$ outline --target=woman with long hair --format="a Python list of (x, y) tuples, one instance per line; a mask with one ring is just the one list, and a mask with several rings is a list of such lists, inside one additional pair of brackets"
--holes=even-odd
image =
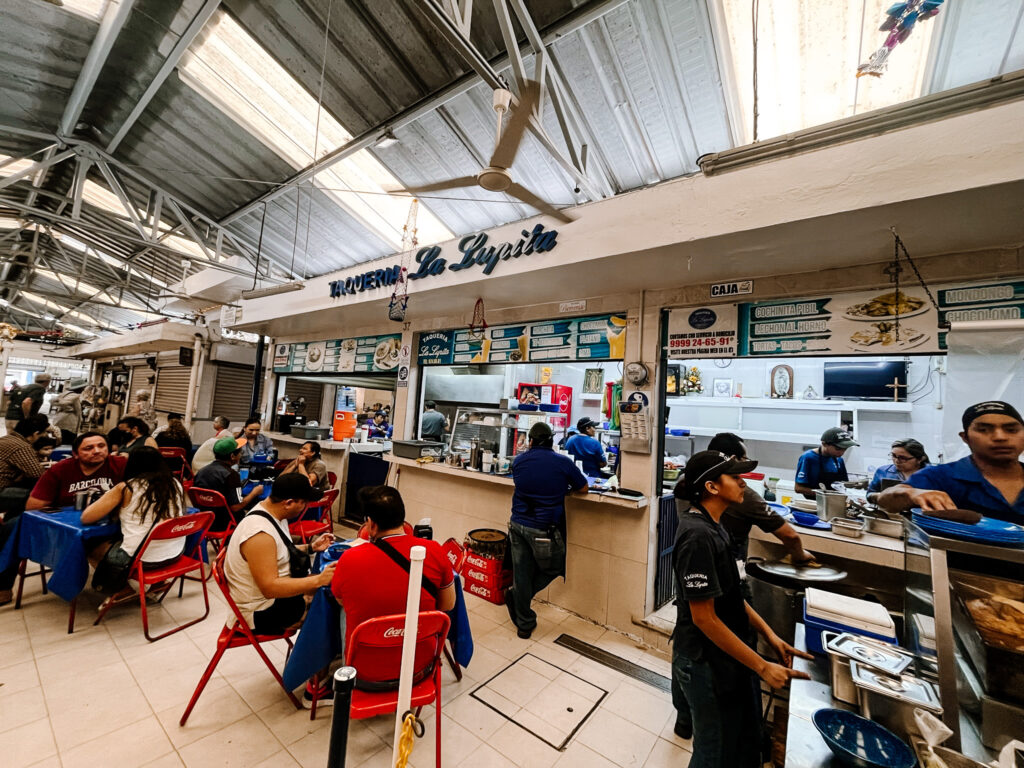
[(322, 461), (320, 444), (314, 441), (308, 441), (300, 447), (297, 457), (293, 460), (281, 471), (280, 475), (296, 473), (306, 476), (311, 485), (322, 491), (330, 490), (330, 484), (326, 464)]
[[(158, 450), (146, 446), (138, 448), (128, 455), (124, 479), (83, 510), (81, 517), (82, 523), (95, 523), (116, 512), (120, 521), (122, 538), (111, 542), (99, 560), (108, 560), (111, 568), (104, 568), (98, 563), (97, 572), (121, 569), (133, 559), (140, 546), (153, 527), (161, 521), (183, 515), (187, 509), (182, 484), (175, 478)], [(185, 542), (183, 538), (155, 542), (149, 546), (143, 556), (144, 567), (155, 568), (168, 564), (182, 554)], [(107, 591), (121, 590), (114, 598), (131, 589), (124, 584), (97, 584), (94, 578), (94, 586)], [(95, 549), (91, 554), (95, 557), (102, 552)]]

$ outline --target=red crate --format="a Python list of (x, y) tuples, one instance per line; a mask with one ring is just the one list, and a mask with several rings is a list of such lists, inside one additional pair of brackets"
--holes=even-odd
[(477, 596), (491, 603), (499, 605), (504, 604), (506, 591), (504, 588), (498, 589), (490, 588), (482, 585), (476, 582), (467, 581), (464, 582), (464, 591)]
[(466, 566), (461, 573), (462, 578), (468, 582), (473, 582), (492, 589), (502, 589), (510, 584), (512, 580), (512, 572), (508, 570), (501, 571), (497, 573), (490, 573), (479, 570), (471, 566)]
[(502, 570), (503, 560), (483, 557), (474, 553), (472, 550), (466, 550), (466, 554), (464, 562), (464, 568), (473, 568), (491, 574), (496, 574)]

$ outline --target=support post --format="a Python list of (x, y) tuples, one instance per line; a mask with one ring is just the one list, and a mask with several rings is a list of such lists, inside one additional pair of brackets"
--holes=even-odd
[(252, 388), (250, 403), (249, 416), (255, 416), (259, 415), (260, 401), (260, 385), (262, 377), (262, 371), (265, 347), (265, 336), (260, 332), (256, 348), (256, 357), (253, 371)]
[(344, 768), (346, 760), (351, 699), (356, 677), (356, 668), (348, 666), (342, 666), (335, 671), (333, 680), (334, 702), (328, 759), (328, 768)]
[(191, 430), (192, 421), (197, 400), (197, 392), (199, 384), (199, 379), (202, 368), (203, 341), (201, 333), (196, 333), (195, 338), (193, 352), (193, 363), (191, 371), (186, 405), (185, 420), (185, 429)]
[[(407, 596), (406, 617), (403, 640), (395, 730), (394, 734), (392, 764), (398, 759), (404, 714), (410, 709), (415, 650), (418, 627), (419, 609), (425, 553), (425, 547), (417, 545), (410, 549), (410, 576)], [(440, 711), (435, 715), (440, 717)]]

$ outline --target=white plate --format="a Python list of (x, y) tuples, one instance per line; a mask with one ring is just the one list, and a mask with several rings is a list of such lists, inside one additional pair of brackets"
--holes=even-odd
[(387, 370), (395, 368), (398, 364), (399, 360), (399, 348), (400, 344), (398, 339), (386, 339), (378, 344), (375, 350), (373, 359), (375, 367)]
[(853, 350), (871, 352), (887, 352), (902, 351), (918, 347), (926, 342), (930, 339), (930, 334), (926, 333), (919, 338), (912, 341), (907, 341), (901, 340), (893, 344), (886, 345), (881, 343), (868, 345), (858, 343), (849, 338), (848, 342), (848, 348)]
[[(860, 322), (894, 321), (897, 316), (895, 315), (877, 316), (879, 317), (854, 314), (849, 313), (850, 306), (842, 313), (841, 317), (845, 319)], [(916, 316), (925, 313), (931, 308), (927, 304), (912, 312), (904, 313), (899, 315), (900, 320)]]

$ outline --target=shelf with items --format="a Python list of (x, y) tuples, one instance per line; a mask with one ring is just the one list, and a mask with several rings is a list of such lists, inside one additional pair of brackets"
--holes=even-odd
[(496, 456), (511, 457), (523, 449), (526, 434), (535, 423), (543, 421), (551, 425), (557, 443), (568, 427), (568, 417), (565, 413), (542, 411), (526, 411), (514, 409), (459, 407), (449, 440), (448, 452), (457, 453), (469, 451), (473, 440), (477, 440), (482, 450), (492, 450)]

